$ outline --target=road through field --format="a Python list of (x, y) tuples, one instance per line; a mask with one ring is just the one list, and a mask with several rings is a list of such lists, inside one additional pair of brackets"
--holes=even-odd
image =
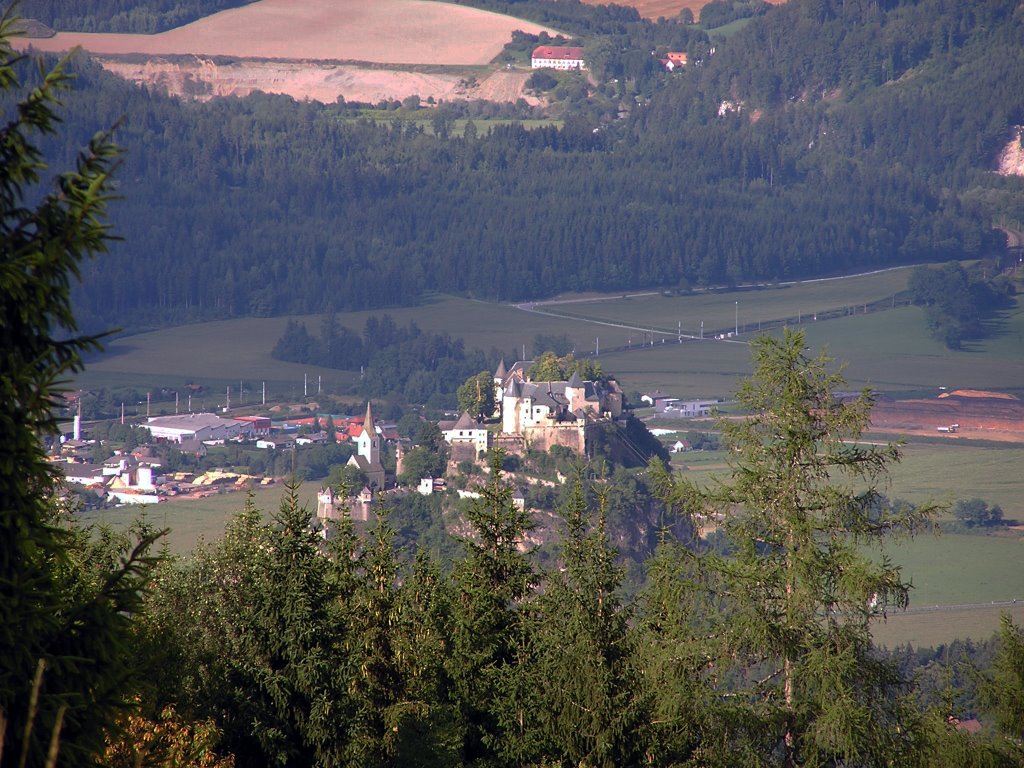
[[(681, 343), (683, 340), (712, 341), (747, 344), (745, 340), (733, 337), (729, 329), (708, 329), (708, 335), (660, 329), (641, 325), (603, 320), (574, 313), (547, 311), (544, 307), (612, 301), (661, 296), (659, 290), (635, 293), (555, 299), (518, 303), (513, 305), (518, 310), (547, 316), (568, 318), (591, 324), (651, 335), (652, 345), (654, 337), (659, 336), (664, 340), (671, 339)], [(905, 265), (873, 270), (848, 275), (771, 283), (746, 283), (735, 286), (733, 290), (742, 291), (762, 288), (806, 285), (871, 276), (909, 268)], [(693, 293), (712, 293), (716, 288), (694, 288)], [(738, 329), (738, 322), (732, 331)], [(635, 348), (643, 348), (642, 343)], [(749, 319), (745, 324), (749, 328)]]

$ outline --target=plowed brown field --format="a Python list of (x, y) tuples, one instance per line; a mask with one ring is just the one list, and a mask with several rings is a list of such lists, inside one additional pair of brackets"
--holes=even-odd
[[(225, 11), (158, 35), (59, 33), (55, 37), (15, 40), (17, 47), (56, 52), (79, 46), (95, 55), (105, 68), (132, 81), (186, 97), (243, 96), (255, 91), (286, 94), (295, 98), (331, 102), (342, 96), (350, 101), (375, 102), (415, 95), (437, 99), (537, 100), (523, 94), (528, 72), (500, 70), (484, 76), (475, 71), (476, 85), (466, 88), (466, 77), (456, 71), (424, 72), (418, 66), (479, 67), (497, 56), (516, 30), (557, 34), (556, 30), (523, 20), (458, 5), (422, 0), (261, 0), (250, 5)], [(386, 69), (358, 63), (392, 65)], [(408, 70), (395, 69), (393, 65), (408, 65)]]
[(417, 0), (262, 0), (246, 6), (231, 9), (157, 35), (60, 33), (51, 38), (18, 41), (21, 48), (28, 44), (42, 51), (65, 51), (77, 45), (95, 54), (195, 55), (300, 60), (358, 61), (394, 64), (482, 65), (490, 62), (510, 39), (516, 29), (534, 33), (555, 31), (534, 23), (458, 5)]
[[(1021, 401), (996, 398), (950, 396), (942, 399), (930, 400), (906, 400), (902, 401), (882, 400), (876, 403), (871, 415), (871, 429), (878, 432), (943, 436), (951, 439), (968, 438), (1024, 443), (1024, 405)], [(956, 432), (938, 431), (954, 424), (958, 425)]]

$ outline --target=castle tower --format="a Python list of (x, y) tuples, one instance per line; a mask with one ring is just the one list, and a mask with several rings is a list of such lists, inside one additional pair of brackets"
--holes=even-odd
[(331, 487), (320, 488), (317, 498), (317, 517), (321, 523), (336, 516), (334, 504), (334, 495)]

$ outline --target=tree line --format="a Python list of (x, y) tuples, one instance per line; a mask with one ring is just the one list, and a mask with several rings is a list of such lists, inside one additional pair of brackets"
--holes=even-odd
[(908, 286), (915, 304), (924, 307), (928, 329), (933, 338), (952, 349), (959, 349), (965, 340), (982, 338), (989, 333), (988, 323), (998, 311), (1012, 305), (1015, 289), (1012, 281), (992, 264), (977, 264), (967, 268), (957, 262), (950, 262), (937, 269), (924, 266), (917, 267), (911, 273)]
[(314, 337), (302, 322), (290, 321), (271, 352), (276, 359), (361, 372), (357, 391), (367, 397), (396, 396), (406, 402), (428, 404), (432, 407), (447, 407), (454, 403), (455, 390), (472, 373), (491, 367), (502, 355), (493, 349), (489, 356), (479, 350), (465, 351), (463, 340), (446, 334), (423, 332), (413, 320), (403, 327), (396, 324), (390, 315), (372, 315), (366, 320), (362, 336), (341, 325), (332, 313), (324, 319), (320, 334)]
[(26, 18), (38, 20), (57, 31), (88, 32), (132, 33), (154, 34), (175, 28), (223, 10), (247, 4), (254, 0), (140, 0), (91, 0), (87, 3), (68, 2), (64, 0), (23, 0), (18, 5), (18, 14)]

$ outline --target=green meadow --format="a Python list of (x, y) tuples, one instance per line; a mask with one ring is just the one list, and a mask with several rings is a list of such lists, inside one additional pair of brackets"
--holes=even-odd
[(1001, 614), (1008, 613), (1018, 626), (1024, 623), (1024, 601), (1011, 606), (997, 606), (927, 612), (893, 613), (872, 627), (872, 633), (875, 643), (892, 649), (898, 645), (910, 644), (916, 647), (934, 647), (949, 643), (955, 639), (965, 639), (982, 640), (988, 638), (998, 630)]
[[(919, 504), (933, 502), (950, 508), (957, 499), (981, 498), (1003, 508), (1006, 520), (1024, 521), (1024, 446), (1011, 444), (997, 447), (972, 445), (968, 442), (953, 444), (910, 442), (902, 447), (902, 460), (891, 467), (890, 482), (879, 490), (891, 498), (900, 498)], [(700, 485), (705, 485), (717, 478), (727, 480), (729, 472), (726, 453), (719, 451), (695, 451), (674, 455), (673, 464), (682, 475)], [(939, 515), (938, 520), (952, 520), (952, 515), (947, 511)], [(668, 435), (663, 440), (673, 442), (676, 438)], [(705, 429), (714, 429), (709, 423)]]
[(703, 320), (706, 335), (716, 332), (735, 330), (737, 323), (742, 334), (756, 332), (758, 323), (776, 319), (792, 317), (812, 322), (816, 313), (845, 307), (852, 313), (865, 304), (889, 297), (906, 289), (910, 268), (899, 268), (873, 274), (789, 284), (768, 285), (731, 291), (669, 295), (657, 292), (598, 298), (559, 304), (540, 305), (541, 309), (557, 314), (628, 324), (642, 329), (652, 327), (673, 333), (681, 326), (683, 333), (698, 335)]
[[(156, 528), (170, 531), (160, 540), (173, 555), (186, 555), (202, 542), (210, 543), (220, 539), (228, 522), (242, 510), (247, 497), (246, 490), (214, 493), (206, 498), (173, 500), (154, 505), (128, 505), (111, 509), (90, 511), (81, 514), (80, 519), (87, 524), (106, 524), (118, 530), (139, 519), (144, 520)], [(286, 490), (282, 483), (266, 487), (253, 488), (254, 503), (267, 519), (278, 509)], [(315, 513), (318, 483), (306, 482), (299, 488), (299, 502)]]

